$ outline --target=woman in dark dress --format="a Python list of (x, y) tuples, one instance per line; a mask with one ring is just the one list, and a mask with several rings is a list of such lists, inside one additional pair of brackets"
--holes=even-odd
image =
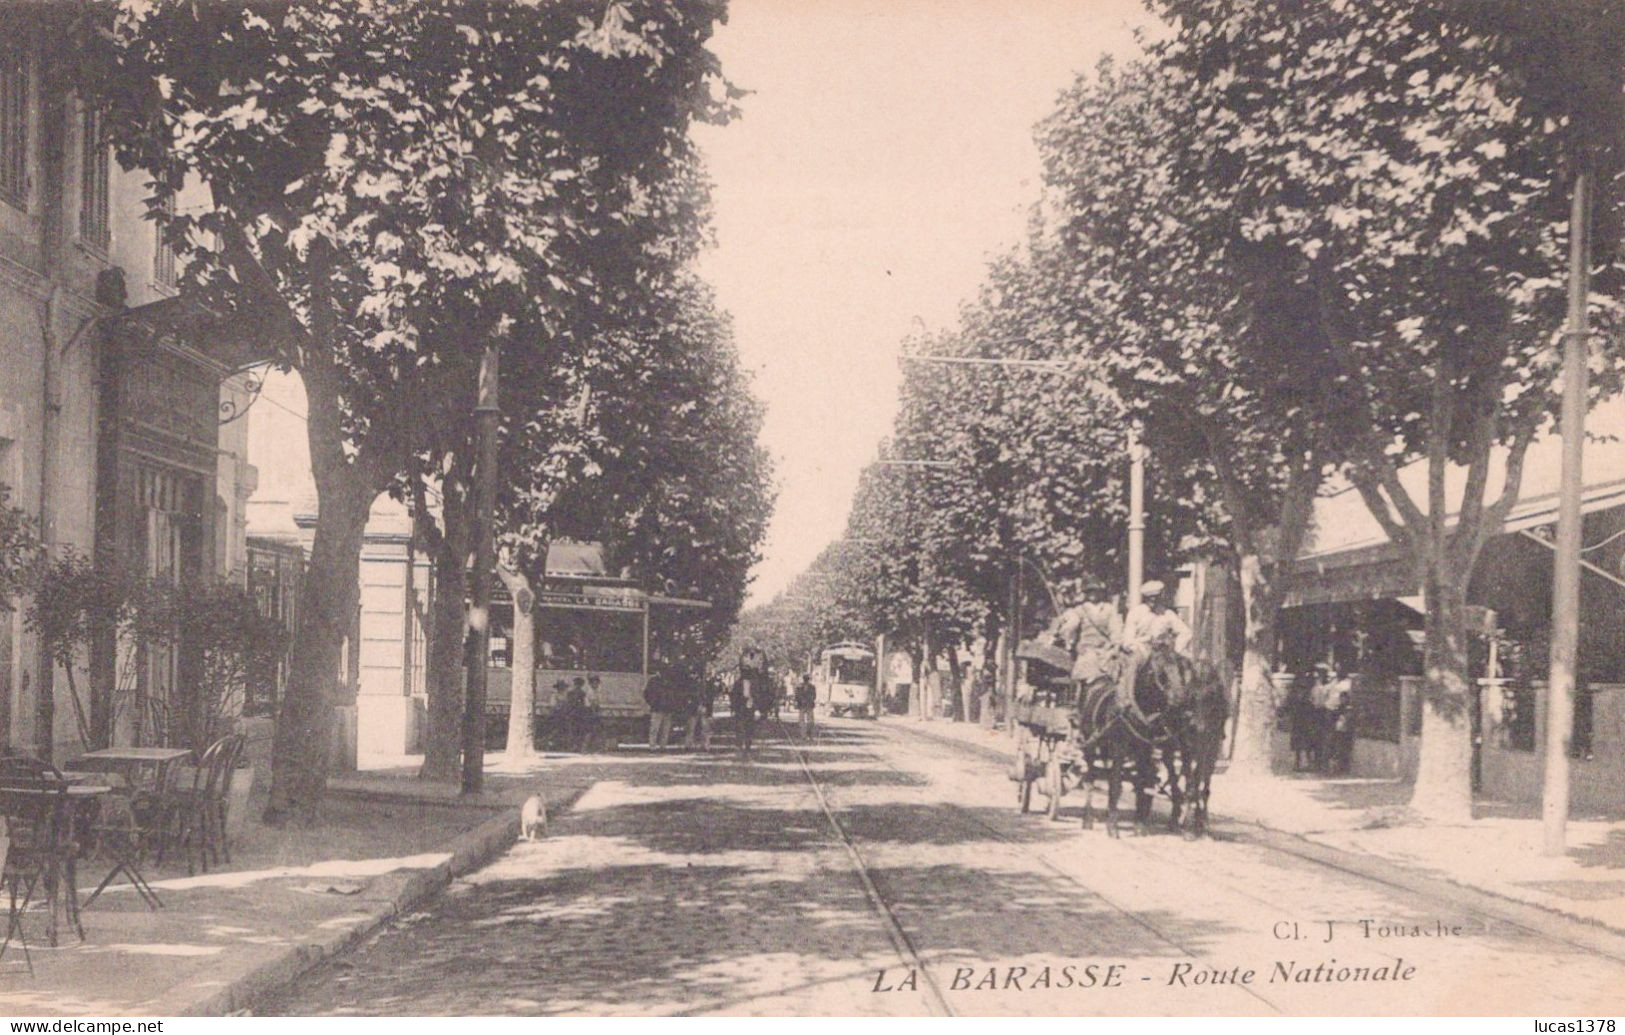
[(1294, 771), (1301, 772), (1312, 767), (1315, 763), (1318, 715), (1309, 688), (1299, 679), (1294, 681), (1286, 701), (1285, 707), (1294, 761)]

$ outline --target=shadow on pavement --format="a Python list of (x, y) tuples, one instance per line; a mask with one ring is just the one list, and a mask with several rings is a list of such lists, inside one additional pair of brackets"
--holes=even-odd
[[(806, 783), (792, 750), (769, 742), (756, 763), (656, 755), (593, 762), (604, 783), (539, 842), (525, 843), (451, 893), (429, 914), (395, 924), (362, 953), (301, 981), (262, 1013), (419, 1014), (695, 1013), (740, 1008), (773, 1012), (867, 1013), (879, 1005), (872, 990), (879, 968), (897, 966), (897, 955), (834, 834), (810, 796), (790, 797), (787, 787)], [(1198, 953), (1235, 933), (1223, 925), (1149, 910), (1135, 923), (1083, 887), (1016, 866), (1020, 850), (979, 825), (1003, 810), (884, 800), (898, 788), (929, 782), (883, 765), (841, 769), (871, 756), (813, 750), (808, 761), (839, 794), (834, 806), (851, 837), (887, 857), (873, 868), (876, 885), (929, 958), (942, 966), (1028, 959), (1120, 962)], [(1065, 836), (1060, 824), (1010, 824), (1019, 843)], [(718, 784), (716, 796), (692, 793), (706, 780)], [(871, 734), (844, 738), (850, 746), (869, 742)], [(882, 800), (844, 800), (873, 790)]]

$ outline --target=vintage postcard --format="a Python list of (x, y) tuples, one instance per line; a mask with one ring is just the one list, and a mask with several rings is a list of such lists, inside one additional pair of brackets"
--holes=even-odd
[(380, 1017), (1520, 1017), (1576, 1033), (1616, 1031), (1625, 950), (1625, 0), (11, 0), (0, 7), (0, 1014), (89, 1032), (94, 1018), (303, 1017), (337, 1028)]

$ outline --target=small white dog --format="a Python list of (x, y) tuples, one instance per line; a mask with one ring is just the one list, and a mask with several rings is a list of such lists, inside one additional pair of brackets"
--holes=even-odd
[(533, 841), (546, 834), (547, 814), (545, 798), (538, 794), (533, 794), (525, 800), (521, 808), (520, 817), (520, 840)]

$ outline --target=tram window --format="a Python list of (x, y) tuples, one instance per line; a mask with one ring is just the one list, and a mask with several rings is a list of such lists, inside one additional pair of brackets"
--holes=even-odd
[(640, 672), (642, 668), (642, 613), (592, 609), (545, 608), (538, 614), (538, 667), (567, 670), (618, 672)]
[(875, 664), (872, 659), (864, 658), (833, 657), (830, 663), (833, 682), (868, 684), (875, 682)]

